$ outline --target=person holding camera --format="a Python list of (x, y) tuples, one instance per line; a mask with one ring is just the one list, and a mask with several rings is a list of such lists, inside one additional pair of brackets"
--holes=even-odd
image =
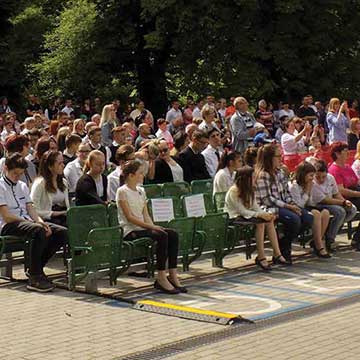
[(347, 129), (350, 125), (350, 118), (348, 105), (346, 100), (340, 106), (340, 100), (337, 98), (332, 98), (329, 103), (329, 110), (327, 114), (326, 120), (329, 130), (329, 134), (328, 138), (329, 144), (340, 141), (347, 143), (348, 141), (347, 133)]

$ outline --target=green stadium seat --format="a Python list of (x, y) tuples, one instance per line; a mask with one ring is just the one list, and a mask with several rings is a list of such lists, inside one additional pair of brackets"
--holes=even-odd
[(144, 188), (146, 195), (147, 199), (154, 198), (158, 198), (163, 196), (162, 184), (148, 184), (141, 186)]
[(223, 212), (224, 210), (225, 204), (225, 200), (226, 192), (221, 192), (219, 193), (215, 193), (213, 197), (214, 205), (215, 203), (216, 212)]
[(190, 185), (186, 182), (171, 182), (167, 183), (163, 183), (163, 196), (166, 197), (170, 196), (179, 197), (183, 195), (190, 194), (191, 190)]
[(213, 179), (208, 179), (204, 180), (193, 180), (191, 183), (191, 190), (193, 194), (205, 193), (209, 193), (212, 194), (213, 192)]
[(203, 231), (206, 235), (206, 242), (203, 251), (209, 251), (213, 252), (213, 266), (223, 267), (223, 261), (224, 257), (230, 253), (234, 249), (236, 241), (235, 232), (234, 227), (229, 226), (229, 217), (227, 213), (216, 213), (214, 214), (210, 214), (203, 217), (196, 218), (196, 230)]

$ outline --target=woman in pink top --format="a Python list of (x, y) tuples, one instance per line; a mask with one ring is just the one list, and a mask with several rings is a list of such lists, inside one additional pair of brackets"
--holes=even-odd
[[(348, 154), (348, 144), (341, 142), (334, 142), (331, 146), (331, 156), (334, 161), (331, 165), (328, 170), (329, 173), (334, 176), (340, 192), (342, 196), (346, 199), (351, 201), (356, 207), (359, 212), (360, 208), (360, 187), (359, 180), (352, 168), (347, 163), (346, 165)], [(352, 245), (360, 250), (360, 228), (358, 227), (353, 237)]]

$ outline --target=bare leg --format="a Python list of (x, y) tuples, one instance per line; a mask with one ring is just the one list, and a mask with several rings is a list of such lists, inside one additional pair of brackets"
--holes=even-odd
[(175, 268), (173, 269), (169, 269), (169, 276), (171, 280), (177, 287), (181, 287), (182, 286), (179, 280), (177, 273), (177, 269)]
[[(316, 249), (319, 250), (323, 248), (322, 238), (323, 234), (322, 227), (322, 218), (321, 214), (318, 210), (314, 209), (310, 212), (314, 215), (314, 219), (312, 227), (314, 244)], [(322, 254), (326, 254), (326, 250), (322, 250), (320, 253)]]
[[(271, 221), (265, 224), (266, 228), (266, 232), (269, 238), (273, 250), (274, 256), (275, 257), (281, 256), (281, 252), (279, 246), (277, 234), (275, 228), (274, 223), (275, 222)], [(284, 261), (285, 261), (285, 259), (281, 259)]]
[(321, 212), (321, 238), (324, 239), (325, 234), (329, 224), (330, 218), (330, 214), (328, 210), (327, 209), (323, 209)]
[(259, 223), (261, 224), (256, 224), (256, 229), (255, 234), (256, 240), (256, 244), (258, 256), (258, 260), (259, 259), (266, 259), (264, 260), (260, 262), (265, 266), (267, 266), (268, 265), (265, 254), (264, 249), (264, 240), (265, 228), (265, 224), (263, 223)]
[(167, 274), (165, 270), (158, 270), (157, 274), (157, 278), (156, 278), (159, 284), (164, 288), (168, 290), (173, 290), (174, 288), (170, 283), (167, 278)]

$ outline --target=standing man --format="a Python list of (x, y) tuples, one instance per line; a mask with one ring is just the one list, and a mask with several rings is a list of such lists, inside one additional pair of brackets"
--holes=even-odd
[(230, 120), (230, 130), (232, 134), (233, 140), (233, 150), (242, 154), (243, 154), (248, 146), (248, 138), (252, 138), (256, 135), (256, 131), (254, 127), (256, 121), (254, 117), (248, 110), (248, 104), (247, 100), (243, 97), (235, 97), (234, 104), (235, 112), (232, 116)]

